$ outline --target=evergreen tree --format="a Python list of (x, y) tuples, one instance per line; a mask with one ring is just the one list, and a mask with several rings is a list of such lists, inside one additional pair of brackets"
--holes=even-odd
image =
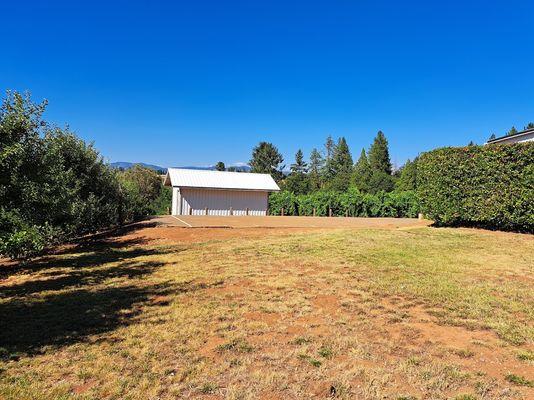
[(413, 162), (408, 159), (404, 165), (400, 170), (400, 174), (399, 178), (396, 183), (396, 189), (400, 191), (407, 191), (416, 189), (417, 174), (417, 157)]
[(311, 150), (310, 159), (309, 170), (310, 190), (317, 190), (321, 188), (321, 172), (323, 168), (324, 164), (324, 159), (319, 151), (315, 148)]
[(329, 135), (326, 140), (325, 144), (325, 148), (326, 160), (330, 160), (332, 157), (334, 152), (335, 144), (335, 143), (331, 135)]
[(260, 142), (257, 146), (253, 148), (252, 157), (249, 163), (251, 168), (251, 172), (256, 173), (265, 173), (270, 174), (277, 182), (283, 178), (283, 173), (281, 172), (284, 167), (282, 164), (283, 160), (283, 157), (278, 150), (272, 143), (266, 142)]
[(295, 156), (295, 163), (290, 165), (291, 172), (289, 176), (283, 181), (283, 189), (289, 191), (297, 195), (302, 194), (307, 194), (310, 189), (310, 183), (308, 175), (306, 175), (307, 169), (307, 164), (304, 160), (303, 153), (299, 148)]
[(303, 153), (301, 149), (299, 149), (296, 154), (295, 157), (295, 163), (290, 166), (291, 171), (294, 172), (306, 173), (307, 171), (307, 164), (304, 160)]
[(496, 137), (497, 136), (493, 133), (492, 133), (488, 140), (489, 141), (494, 140)]
[(331, 171), (332, 175), (330, 179), (327, 183), (327, 186), (333, 190), (346, 191), (350, 184), (353, 166), (353, 162), (348, 145), (345, 138), (341, 137), (334, 148), (331, 160)]
[(220, 161), (216, 163), (215, 168), (218, 171), (225, 171), (226, 169), (224, 162)]
[(335, 175), (343, 174), (346, 175), (350, 175), (352, 171), (353, 166), (353, 162), (351, 154), (347, 143), (345, 137), (340, 137), (337, 144), (334, 148), (334, 151), (332, 157), (332, 167), (334, 171)]
[(471, 140), (468, 144), (468, 146), (476, 146), (476, 144)]
[(363, 192), (368, 192), (369, 190), (370, 179), (372, 174), (371, 168), (368, 161), (365, 149), (362, 149), (360, 157), (354, 167), (353, 180), (354, 183), (359, 190)]
[(524, 130), (534, 129), (534, 122), (529, 122), (524, 128)]
[(335, 143), (331, 135), (329, 135), (326, 140), (325, 145), (325, 160), (322, 173), (322, 177), (324, 181), (328, 181), (334, 177), (334, 172), (332, 162), (333, 155), (335, 150)]
[(382, 131), (379, 131), (376, 136), (368, 154), (369, 163), (373, 171), (377, 171), (387, 173), (385, 174), (391, 175), (392, 167), (389, 154), (388, 143), (386, 138)]
[(515, 134), (519, 132), (517, 130), (513, 125), (510, 130), (506, 133), (506, 136), (510, 136)]

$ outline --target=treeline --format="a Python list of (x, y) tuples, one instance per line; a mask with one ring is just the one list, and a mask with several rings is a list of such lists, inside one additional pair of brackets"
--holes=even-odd
[[(362, 149), (355, 164), (345, 137), (340, 137), (336, 142), (330, 135), (326, 140), (323, 151), (313, 148), (310, 154), (309, 161), (305, 161), (303, 152), (299, 149), (295, 155), (295, 161), (290, 166), (289, 174), (284, 173), (283, 157), (272, 143), (262, 142), (254, 148), (250, 164), (252, 172), (271, 174), (280, 185), (282, 192), (271, 194), (269, 208), (271, 214), (279, 215), (283, 207), (286, 214), (293, 215), (312, 215), (314, 207), (317, 215), (327, 215), (327, 208), (332, 209), (333, 215), (368, 216), (386, 216), (413, 217), (417, 215), (418, 206), (417, 199), (413, 192), (417, 185), (417, 162), (408, 160), (400, 169), (394, 171), (390, 158), (388, 143), (384, 133), (379, 130), (369, 150)], [(310, 208), (309, 204), (316, 205)]]
[(14, 92), (7, 94), (0, 108), (0, 255), (15, 258), (24, 258), (39, 254), (45, 247), (79, 236), (130, 222), (159, 211), (170, 203), (170, 192), (162, 187), (161, 179), (153, 170), (137, 167), (124, 172), (115, 170), (107, 165), (92, 144), (87, 144), (68, 129), (64, 129), (49, 125), (42, 117), (47, 103), (34, 104), (29, 96)]

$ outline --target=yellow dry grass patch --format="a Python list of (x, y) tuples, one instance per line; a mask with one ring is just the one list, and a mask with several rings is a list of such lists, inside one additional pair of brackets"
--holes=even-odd
[[(281, 398), (441, 399), (456, 398), (532, 398), (534, 391), (528, 384), (534, 379), (532, 359), (534, 328), (533, 262), (534, 242), (533, 236), (460, 229), (417, 228), (408, 230), (338, 230), (306, 232), (168, 244), (112, 241), (61, 253), (4, 273), (0, 297), (1, 341), (0, 399), (166, 399), (183, 398), (268, 399)], [(512, 374), (525, 378), (521, 380), (505, 379)]]

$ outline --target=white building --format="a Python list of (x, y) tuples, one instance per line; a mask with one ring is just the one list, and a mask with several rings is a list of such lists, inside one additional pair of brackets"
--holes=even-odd
[(253, 215), (258, 216), (267, 215), (269, 192), (281, 190), (269, 174), (265, 174), (203, 170), (197, 170), (169, 168), (164, 181), (164, 185), (172, 187), (172, 215), (214, 215), (218, 216), (235, 215)]
[(504, 144), (521, 143), (525, 142), (534, 141), (534, 129), (528, 129), (508, 136), (504, 136), (488, 140), (486, 144)]

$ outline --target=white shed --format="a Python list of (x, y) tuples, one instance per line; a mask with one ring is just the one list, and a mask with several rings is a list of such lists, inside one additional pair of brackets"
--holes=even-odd
[(169, 168), (164, 181), (164, 185), (172, 187), (172, 215), (214, 215), (218, 216), (235, 215), (250, 215), (261, 216), (267, 214), (268, 202), (268, 193), (281, 190), (269, 174), (201, 170), (196, 170), (173, 168)]

